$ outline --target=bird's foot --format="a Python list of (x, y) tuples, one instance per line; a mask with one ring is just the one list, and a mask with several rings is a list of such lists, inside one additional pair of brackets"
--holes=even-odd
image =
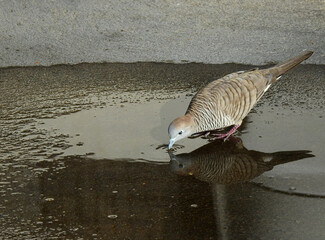
[(209, 139), (213, 141), (219, 139), (224, 139), (225, 142), (227, 138), (228, 139), (229, 136), (228, 133), (213, 133), (215, 134), (210, 134), (211, 138)]
[(222, 139), (224, 139), (224, 141), (228, 140), (228, 139), (236, 130), (240, 125), (235, 125), (228, 131), (230, 132), (224, 133), (211, 133), (210, 136), (212, 136), (211, 140)]
[(201, 136), (205, 134), (203, 133), (194, 133), (196, 134), (192, 134), (192, 135), (188, 137), (191, 138), (196, 138)]
[(210, 132), (206, 132), (204, 135), (205, 139), (206, 138), (212, 133)]
[(194, 138), (201, 137), (206, 138), (212, 133), (209, 131), (207, 132), (202, 132), (193, 134), (188, 138)]

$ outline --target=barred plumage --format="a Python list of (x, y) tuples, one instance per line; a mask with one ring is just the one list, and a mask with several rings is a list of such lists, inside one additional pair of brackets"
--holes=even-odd
[[(249, 112), (257, 102), (258, 99), (264, 94), (265, 90), (270, 83), (270, 80), (267, 76), (268, 73), (264, 70), (254, 70), (254, 71), (239, 73), (233, 73), (222, 78), (214, 81), (209, 84), (195, 95), (190, 103), (186, 114), (193, 116), (197, 125), (197, 132), (224, 128), (236, 124), (240, 125), (242, 120)], [(261, 71), (263, 71), (267, 74), (262, 74)]]
[(232, 73), (210, 83), (198, 92), (191, 101), (185, 115), (174, 120), (170, 125), (168, 130), (170, 138), (169, 148), (177, 141), (196, 133), (212, 131), (234, 125), (234, 126), (227, 134), (217, 134), (218, 138), (223, 138), (227, 139), (241, 124), (243, 120), (258, 101), (264, 94), (273, 82), (274, 82), (284, 73), (311, 56), (314, 52), (308, 51), (298, 56), (278, 64), (271, 68), (259, 70), (257, 69)]
[(238, 183), (239, 182), (248, 181), (260, 175), (266, 171), (271, 170), (274, 166), (314, 156), (310, 151), (299, 150), (301, 151), (286, 151), (271, 153), (267, 153), (250, 150), (247, 150), (242, 144), (242, 142), (237, 142), (229, 141), (225, 143), (221, 141), (215, 141), (193, 151), (193, 152), (174, 155), (170, 152), (171, 166), (172, 171), (180, 175), (193, 175), (200, 180), (208, 182), (226, 184)]

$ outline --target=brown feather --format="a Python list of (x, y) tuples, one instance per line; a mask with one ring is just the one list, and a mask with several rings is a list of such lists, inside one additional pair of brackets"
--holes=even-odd
[(272, 83), (276, 81), (277, 77), (284, 73), (312, 55), (312, 52), (305, 52), (305, 53), (276, 65), (270, 68), (261, 70), (255, 70), (244, 72), (232, 73), (225, 76), (210, 83), (198, 92), (192, 99), (186, 112), (186, 115), (192, 116), (195, 125), (194, 130), (196, 132), (200, 132), (223, 128), (233, 125), (240, 125), (242, 121), (263, 95)]
[(171, 162), (170, 162), (172, 171), (180, 175), (187, 175), (190, 173), (200, 180), (215, 183), (228, 184), (241, 182), (250, 180), (260, 175), (266, 171), (271, 170), (274, 166), (315, 156), (309, 151), (302, 150), (298, 151), (284, 151), (271, 153), (267, 153), (250, 150), (248, 150), (240, 143), (229, 141), (225, 143), (222, 141), (214, 141), (195, 150), (189, 153), (184, 153), (176, 155), (170, 154)]

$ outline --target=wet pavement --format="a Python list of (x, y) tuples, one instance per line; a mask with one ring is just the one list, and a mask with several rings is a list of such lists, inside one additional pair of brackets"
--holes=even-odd
[(282, 77), (280, 81), (271, 88), (245, 120), (236, 137), (225, 143), (201, 138), (187, 139), (178, 143), (171, 154), (160, 146), (168, 142), (167, 127), (172, 119), (184, 113), (193, 94), (197, 89), (216, 78), (237, 70), (249, 69), (254, 66), (230, 64), (217, 65), (195, 64), (140, 63), (124, 64), (83, 64), (71, 66), (16, 68), (0, 69), (0, 230), (2, 239), (216, 239), (325, 239), (325, 157), (324, 142), (325, 68), (321, 65), (301, 65)]

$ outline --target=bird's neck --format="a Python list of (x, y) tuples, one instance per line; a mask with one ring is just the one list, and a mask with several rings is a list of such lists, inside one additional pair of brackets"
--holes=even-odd
[(184, 120), (188, 123), (186, 124), (191, 127), (191, 132), (192, 134), (196, 133), (197, 129), (197, 125), (195, 119), (194, 121), (194, 117), (189, 113), (187, 113), (183, 116)]

